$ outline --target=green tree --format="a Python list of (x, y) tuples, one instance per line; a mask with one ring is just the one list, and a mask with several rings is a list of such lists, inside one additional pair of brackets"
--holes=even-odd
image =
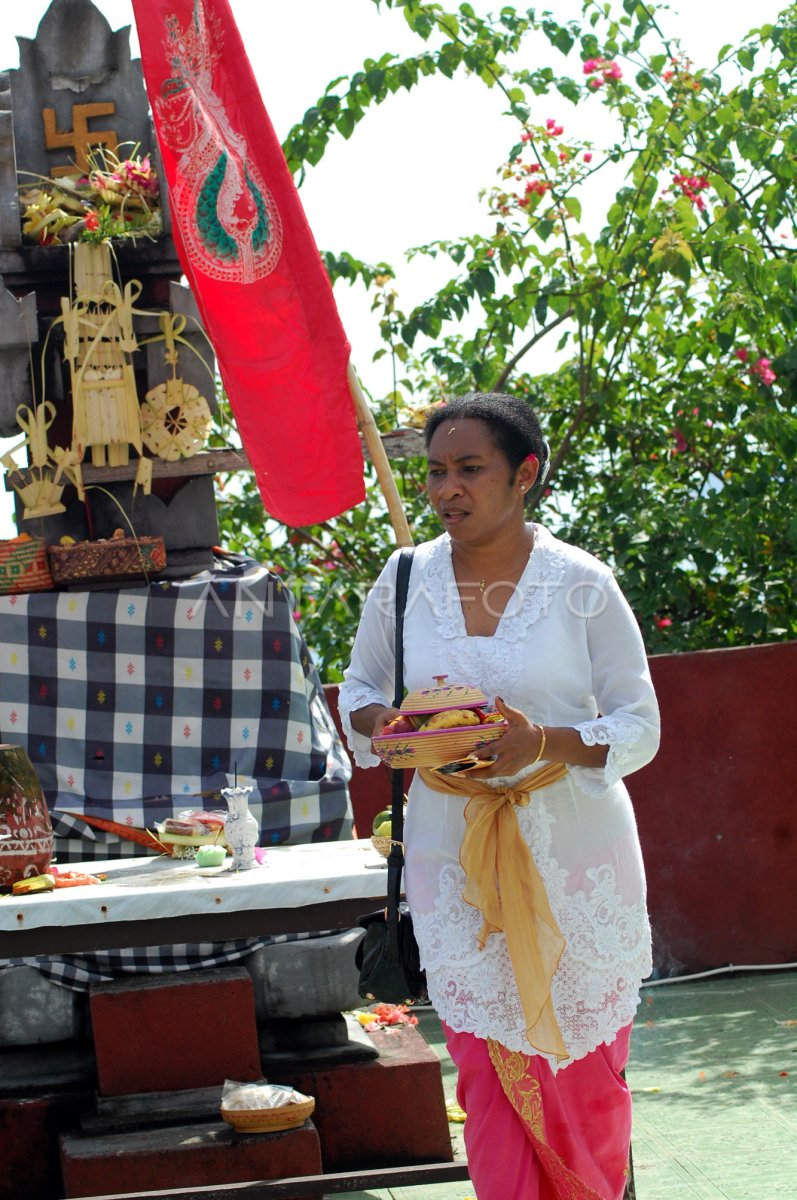
[[(558, 534), (612, 562), (637, 615), (649, 650), (696, 649), (792, 638), (796, 635), (797, 514), (795, 477), (797, 360), (795, 267), (797, 4), (788, 5), (776, 23), (752, 31), (739, 46), (725, 46), (714, 68), (697, 67), (662, 35), (654, 5), (627, 0), (619, 7), (584, 0), (582, 20), (559, 24), (552, 15), (503, 7), (495, 17), (481, 17), (465, 2), (454, 13), (433, 2), (382, 0), (401, 10), (420, 41), (417, 56), (368, 60), (355, 76), (334, 81), (286, 139), (285, 154), (298, 179), (321, 158), (331, 137), (351, 137), (370, 107), (432, 75), (465, 72), (504, 95), (511, 129), (502, 163), (485, 162), (484, 223), (469, 235), (413, 249), (412, 255), (446, 258), (452, 270), (444, 287), (410, 312), (402, 312), (388, 265), (363, 263), (351, 252), (325, 255), (330, 276), (371, 290), (375, 320), (401, 374), (395, 391), (374, 401), (386, 429), (408, 408), (421, 408), (463, 391), (502, 389), (526, 396), (540, 411), (553, 448), (553, 467), (536, 514)], [(392, 536), (372, 477), (365, 506), (323, 527), (287, 532), (266, 521), (250, 481), (231, 499), (219, 498), (225, 540), (282, 567), (291, 576), (308, 641), (318, 653), (325, 679), (339, 677), (365, 592), (392, 547)], [(423, 501), (423, 464), (413, 459), (399, 470), (399, 486), (418, 538), (437, 532)], [(589, 145), (579, 133), (587, 106), (603, 105), (613, 132), (602, 146)], [(540, 97), (556, 97), (568, 115), (539, 122)], [(552, 367), (538, 374), (531, 363), (550, 342)], [(539, 38), (548, 39), (553, 66), (539, 66)], [(599, 194), (611, 197), (602, 214), (595, 210)]]

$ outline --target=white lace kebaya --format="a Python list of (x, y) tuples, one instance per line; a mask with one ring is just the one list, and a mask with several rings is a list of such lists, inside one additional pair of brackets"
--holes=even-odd
[[(539, 725), (576, 727), (585, 745), (609, 745), (605, 768), (571, 767), (565, 779), (532, 795), (530, 806), (515, 809), (521, 831), (533, 855), (567, 945), (550, 990), (569, 1056), (558, 1070), (609, 1041), (632, 1019), (639, 1002), (639, 984), (652, 970), (644, 874), (633, 809), (621, 777), (644, 766), (656, 752), (659, 735), (658, 710), (638, 626), (609, 569), (589, 554), (560, 541), (537, 524), (534, 546), (513, 597), (492, 637), (468, 636), (453, 571), (448, 534), (415, 550), (405, 618), (405, 685), (409, 690), (433, 685), (433, 676), (447, 675), (450, 682), (476, 684), (491, 700), (498, 694)], [(406, 888), (432, 1000), (441, 1018), (453, 1029), (497, 1040), (511, 1050), (531, 1051), (503, 933), (493, 934), (480, 952), (477, 941), (482, 916), (461, 898), (465, 879), (458, 857), (464, 831), (465, 798), (432, 791), (416, 777), (410, 790), (406, 827)], [(368, 597), (338, 703), (344, 729), (359, 766), (378, 765), (368, 740), (351, 729), (350, 713), (371, 703), (392, 703), (395, 574), (398, 556), (394, 553)]]

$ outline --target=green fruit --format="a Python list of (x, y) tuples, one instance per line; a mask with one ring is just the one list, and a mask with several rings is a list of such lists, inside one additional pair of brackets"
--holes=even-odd
[(379, 831), (378, 827), (385, 823), (391, 824), (392, 820), (392, 814), (391, 810), (383, 810), (374, 817), (372, 825), (372, 832), (377, 835)]
[(390, 837), (392, 833), (392, 822), (386, 821), (379, 825), (374, 831), (374, 836), (381, 836)]

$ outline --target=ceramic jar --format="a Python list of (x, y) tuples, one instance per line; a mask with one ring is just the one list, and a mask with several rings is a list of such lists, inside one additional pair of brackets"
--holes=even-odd
[(259, 833), (258, 822), (248, 809), (248, 797), (252, 790), (251, 787), (221, 788), (221, 794), (229, 807), (224, 823), (224, 835), (233, 857), (234, 867), (239, 870), (249, 869), (257, 865), (254, 851), (258, 841)]
[(0, 744), (0, 887), (8, 887), (21, 879), (46, 872), (51, 862), (53, 851), (53, 835), (48, 808), (40, 782), (24, 747), (13, 744)]

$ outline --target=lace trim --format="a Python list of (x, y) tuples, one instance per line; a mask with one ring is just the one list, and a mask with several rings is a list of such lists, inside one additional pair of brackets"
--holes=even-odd
[[(501, 618), (493, 638), (514, 643), (525, 639), (529, 627), (546, 614), (556, 591), (561, 585), (567, 564), (567, 557), (550, 533), (543, 526), (536, 525), (534, 546), (517, 586), (515, 595)], [(464, 617), (453, 570), (450, 536), (445, 534), (431, 543), (424, 567), (424, 582), (440, 636), (445, 639), (467, 637)]]
[[(593, 721), (579, 723), (575, 727), (578, 731), (584, 744), (588, 746), (597, 745), (609, 745), (609, 752), (605, 766), (599, 774), (602, 778), (602, 784), (597, 794), (602, 795), (608, 787), (620, 780), (625, 772), (623, 768), (630, 758), (633, 747), (643, 737), (644, 729), (641, 723), (627, 716), (616, 714), (608, 717), (601, 717)], [(595, 794), (587, 779), (586, 791), (590, 794)]]
[[(551, 988), (557, 1020), (571, 1058), (561, 1065), (546, 1055), (553, 1071), (561, 1069), (612, 1039), (633, 1017), (639, 1002), (639, 983), (651, 972), (650, 932), (644, 903), (624, 904), (620, 899), (614, 867), (607, 863), (586, 872), (590, 890), (567, 893), (568, 874), (550, 854), (553, 816), (540, 804), (517, 812), (524, 837), (535, 849), (535, 856), (554, 914), (568, 942)], [(432, 1001), (439, 1014), (456, 1032), (468, 1031), (486, 1039), (493, 1038), (509, 1049), (528, 1052), (524, 1017), (503, 933), (492, 934), (483, 951), (478, 950), (477, 936), (481, 925), (480, 913), (461, 899), (465, 876), (459, 864), (449, 863), (441, 871), (436, 906), (428, 913), (413, 912), (414, 922)]]
[(358, 767), (367, 768), (380, 765), (381, 759), (370, 750), (370, 740), (352, 728), (351, 713), (374, 703), (387, 705), (388, 701), (376, 690), (366, 685), (358, 686), (344, 684), (340, 688), (338, 698), (338, 710), (344, 735)]

